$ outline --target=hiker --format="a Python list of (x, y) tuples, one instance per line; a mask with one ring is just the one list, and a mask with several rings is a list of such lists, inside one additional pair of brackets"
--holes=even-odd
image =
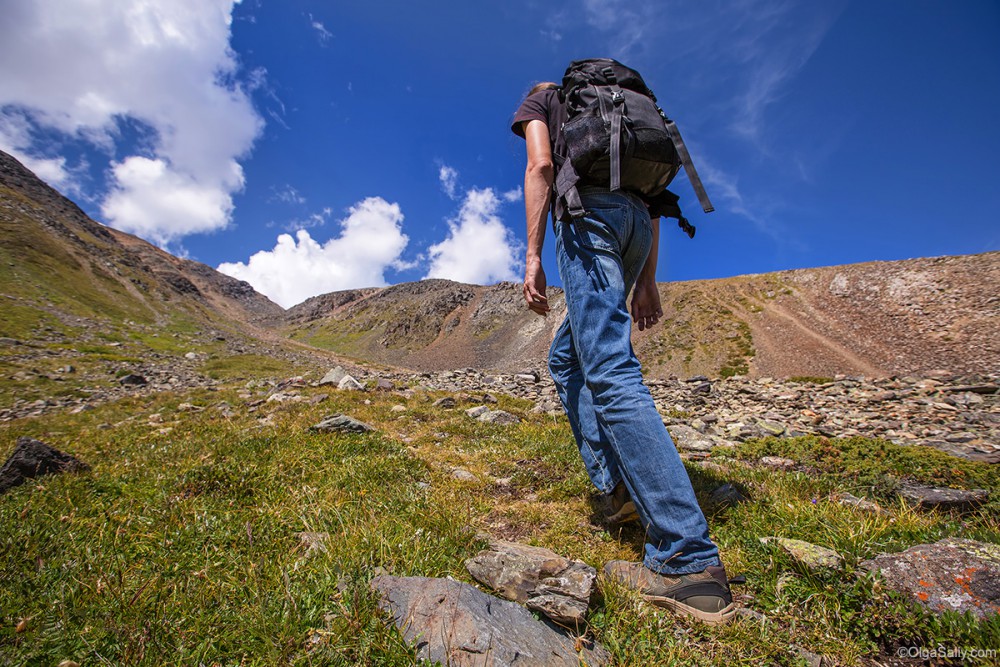
[(524, 186), (527, 226), (526, 266), (523, 293), (529, 309), (543, 316), (549, 312), (541, 255), (548, 215), (552, 210), (556, 254), (568, 312), (550, 347), (549, 367), (591, 481), (605, 497), (612, 525), (639, 519), (646, 532), (643, 562), (612, 561), (605, 565), (604, 574), (634, 589), (653, 604), (708, 623), (725, 623), (736, 615), (727, 578), (688, 476), (643, 379), (630, 342), (631, 322), (626, 300), (631, 290), (631, 317), (641, 331), (656, 324), (663, 315), (655, 280), (660, 217), (651, 218), (648, 207), (651, 197), (582, 180), (575, 185), (580, 216), (572, 217), (569, 203), (553, 195), (553, 185), (566, 167), (566, 143), (561, 131), (567, 114), (564, 89), (554, 82), (542, 82), (531, 89), (514, 116), (512, 131), (526, 140), (527, 158)]

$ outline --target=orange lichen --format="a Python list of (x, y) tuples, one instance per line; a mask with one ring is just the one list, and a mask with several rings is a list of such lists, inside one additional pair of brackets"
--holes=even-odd
[(920, 600), (924, 601), (928, 601), (930, 596), (926, 592), (920, 591), (917, 595)]

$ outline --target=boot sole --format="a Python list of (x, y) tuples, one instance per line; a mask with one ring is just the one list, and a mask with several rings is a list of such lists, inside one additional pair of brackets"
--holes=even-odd
[(667, 609), (675, 613), (693, 618), (709, 625), (717, 625), (731, 622), (736, 617), (736, 607), (733, 602), (717, 612), (709, 612), (692, 607), (672, 598), (645, 594), (640, 595), (655, 606)]

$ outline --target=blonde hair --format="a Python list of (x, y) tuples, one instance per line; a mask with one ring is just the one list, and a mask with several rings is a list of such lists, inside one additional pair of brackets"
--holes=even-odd
[(544, 90), (559, 88), (559, 84), (552, 82), (548, 81), (544, 81), (535, 84), (528, 92), (525, 96), (526, 98), (534, 94)]

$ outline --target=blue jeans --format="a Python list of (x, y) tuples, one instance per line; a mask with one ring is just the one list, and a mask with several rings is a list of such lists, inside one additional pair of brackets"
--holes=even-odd
[(720, 562), (716, 545), (709, 539), (707, 523), (694, 495), (690, 480), (644, 382), (631, 343), (631, 319), (625, 300), (646, 260), (652, 240), (651, 220), (642, 201), (629, 194), (588, 188), (580, 191), (586, 215), (571, 222), (555, 222), (556, 249), (560, 276), (565, 292), (568, 314), (555, 336), (548, 356), (550, 369), (590, 479), (601, 493), (610, 493), (619, 481), (625, 482), (646, 532), (644, 564), (653, 571), (669, 574), (695, 573)]

